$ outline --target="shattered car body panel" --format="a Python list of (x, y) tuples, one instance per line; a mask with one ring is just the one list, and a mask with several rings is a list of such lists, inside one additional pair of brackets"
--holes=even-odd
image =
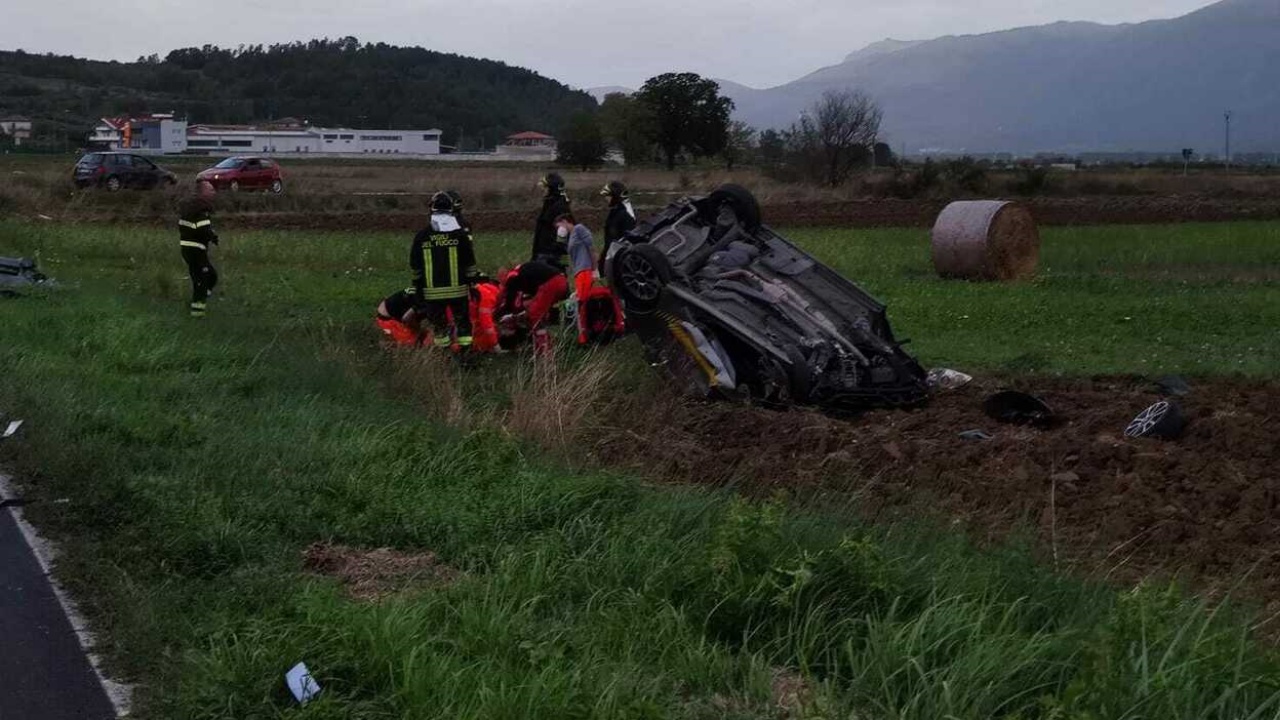
[(37, 270), (35, 261), (27, 258), (6, 258), (0, 257), (0, 294), (15, 294), (20, 290), (27, 289), (39, 285), (52, 285), (52, 281)]
[(626, 303), (628, 322), (643, 339), (652, 361), (699, 394), (786, 404), (797, 403), (849, 410), (920, 403), (928, 396), (927, 373), (896, 343), (882, 303), (759, 222), (759, 210), (749, 193), (735, 186), (724, 186), (705, 198), (680, 199), (630, 232), (609, 260), (607, 272)]

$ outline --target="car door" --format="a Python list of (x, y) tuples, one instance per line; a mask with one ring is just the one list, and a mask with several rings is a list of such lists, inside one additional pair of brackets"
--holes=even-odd
[(134, 186), (141, 188), (152, 188), (157, 184), (159, 176), (158, 168), (149, 160), (140, 156), (133, 156), (133, 166)]
[(113, 176), (119, 180), (120, 186), (126, 188), (135, 186), (134, 170), (133, 165), (133, 157), (129, 155), (110, 155), (111, 163), (107, 173), (103, 179), (108, 180)]
[(241, 186), (246, 189), (260, 189), (263, 185), (263, 174), (261, 161), (257, 159), (247, 159), (241, 170), (240, 178)]

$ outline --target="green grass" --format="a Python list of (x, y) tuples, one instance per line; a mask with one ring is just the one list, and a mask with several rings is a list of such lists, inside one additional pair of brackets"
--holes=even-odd
[[(1280, 223), (1241, 223), (1044, 229), (1041, 277), (1025, 284), (968, 283), (939, 280), (931, 270), (927, 232), (916, 230), (799, 230), (787, 234), (885, 301), (896, 332), (925, 363), (976, 371), (1029, 371), (1086, 375), (1100, 373), (1240, 373), (1258, 376), (1280, 373), (1280, 238)], [(215, 257), (223, 269), (226, 305), (310, 323), (354, 323), (367, 316), (378, 298), (405, 284), (406, 237), (389, 233), (226, 232), (227, 240)], [(153, 228), (0, 224), (0, 252), (39, 254), (50, 273), (76, 279), (103, 279), (150, 298), (179, 301), (186, 290), (169, 232)], [(489, 269), (523, 258), (527, 239), (523, 234), (479, 234), (480, 259)]]
[[(1018, 547), (980, 550), (930, 525), (862, 525), (848, 508), (819, 513), (697, 490), (647, 487), (628, 477), (569, 470), (489, 425), (453, 427), (433, 422), (414, 400), (388, 393), (388, 381), (414, 380), (380, 351), (367, 318), (377, 297), (403, 284), (404, 238), (260, 233), (229, 236), (219, 257), (227, 288), (203, 323), (184, 318), (178, 256), (168, 232), (0, 224), (0, 254), (34, 251), (69, 288), (59, 293), (0, 301), (0, 407), (28, 419), (22, 440), (0, 444), (0, 463), (28, 482), (29, 511), (67, 550), (62, 572), (101, 629), (112, 668), (139, 683), (143, 718), (787, 718), (771, 688), (779, 671), (805, 678), (804, 716), (914, 718), (1280, 718), (1280, 662), (1251, 637), (1247, 617), (1228, 607), (1213, 610), (1162, 585), (1118, 591), (1057, 576)], [(891, 302), (894, 319), (930, 359), (965, 366), (998, 366), (1005, 356), (977, 342), (954, 348), (923, 333), (938, 313), (963, 302), (1001, 309), (996, 287), (946, 284), (928, 279), (914, 233), (812, 233), (795, 235)], [(453, 585), (415, 588), (375, 605), (349, 601), (331, 581), (303, 573), (300, 552), (324, 539), (357, 546), (429, 549), (463, 573)], [(1061, 248), (1050, 238), (1045, 281), (1012, 290), (1048, 303), (1072, 297), (1071, 278), (1097, 265), (1086, 250)], [(1269, 226), (1236, 226), (1213, 263), (1183, 254), (1186, 266), (1275, 261)], [(320, 700), (298, 709), (282, 687), (285, 669), (306, 660), (326, 690)], [(1275, 297), (1274, 283), (1202, 281), (1235, 299), (1224, 308), (1242, 324), (1241, 306)], [(1155, 237), (1116, 265), (1133, 275), (1192, 249), (1189, 235), (1177, 250), (1159, 254)], [(1122, 369), (1126, 343), (1055, 366), (1072, 373)], [(1053, 336), (1052, 318), (1013, 338), (988, 322), (987, 342), (1022, 347), (1028, 338)], [(481, 238), (481, 254), (495, 262), (519, 256), (519, 238)], [(1236, 343), (1208, 365), (1186, 350), (1178, 369), (1232, 370)], [(1148, 278), (1140, 291), (1151, 300), (1182, 282)], [(1093, 329), (1059, 324), (1059, 337), (1086, 344)], [(1199, 321), (1171, 314), (1178, 333), (1193, 332)], [(1169, 302), (1192, 311), (1200, 300), (1169, 293)], [(1274, 373), (1274, 351), (1252, 371)], [(1105, 249), (1106, 242), (1083, 233), (1078, 241)], [(1117, 303), (1123, 286), (1093, 302)]]

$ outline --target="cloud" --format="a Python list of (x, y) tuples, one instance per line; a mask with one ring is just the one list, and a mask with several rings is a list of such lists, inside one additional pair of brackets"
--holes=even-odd
[(362, 39), (490, 58), (528, 67), (577, 87), (620, 84), (636, 86), (657, 73), (688, 70), (760, 87), (784, 83), (825, 65), (836, 63), (853, 50), (885, 37), (908, 39), (983, 32), (1062, 20), (1089, 20), (1112, 23), (1177, 16), (1207, 4), (1205, 0), (972, 0), (964, 4), (948, 0), (794, 0), (790, 3), (755, 0), (654, 0), (634, 4), (587, 1), (470, 0), (463, 2), (392, 0), (371, 6), (326, 0), (297, 5), (270, 0), (224, 0), (219, 3), (153, 0), (63, 0), (54, 7), (44, 0), (6, 0), (6, 20), (0, 28), (0, 47), (123, 61), (184, 46), (262, 44), (352, 35)]

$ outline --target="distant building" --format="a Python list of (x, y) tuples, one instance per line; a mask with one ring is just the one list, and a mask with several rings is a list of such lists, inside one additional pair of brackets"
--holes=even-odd
[(555, 157), (557, 146), (557, 140), (552, 136), (533, 131), (525, 131), (508, 136), (504, 144), (496, 148), (496, 154), (502, 156), (508, 156), (525, 159), (546, 159)]
[(28, 118), (20, 116), (8, 116), (6, 117), (0, 117), (0, 132), (11, 137), (13, 141), (14, 146), (21, 146), (25, 141), (30, 139), (32, 135), (32, 121)]
[(439, 155), (442, 131), (438, 129), (418, 130), (326, 128), (310, 126), (292, 119), (268, 124), (256, 125), (192, 125), (187, 132), (188, 150), (219, 154), (251, 153), (270, 154), (320, 154), (392, 156), (420, 156)]
[(177, 120), (173, 113), (161, 114), (151, 114), (137, 117), (123, 116), (102, 119), (88, 139), (88, 146), (93, 149), (118, 150), (137, 150), (145, 152), (164, 154), (176, 154), (186, 151), (187, 124), (186, 120)]

